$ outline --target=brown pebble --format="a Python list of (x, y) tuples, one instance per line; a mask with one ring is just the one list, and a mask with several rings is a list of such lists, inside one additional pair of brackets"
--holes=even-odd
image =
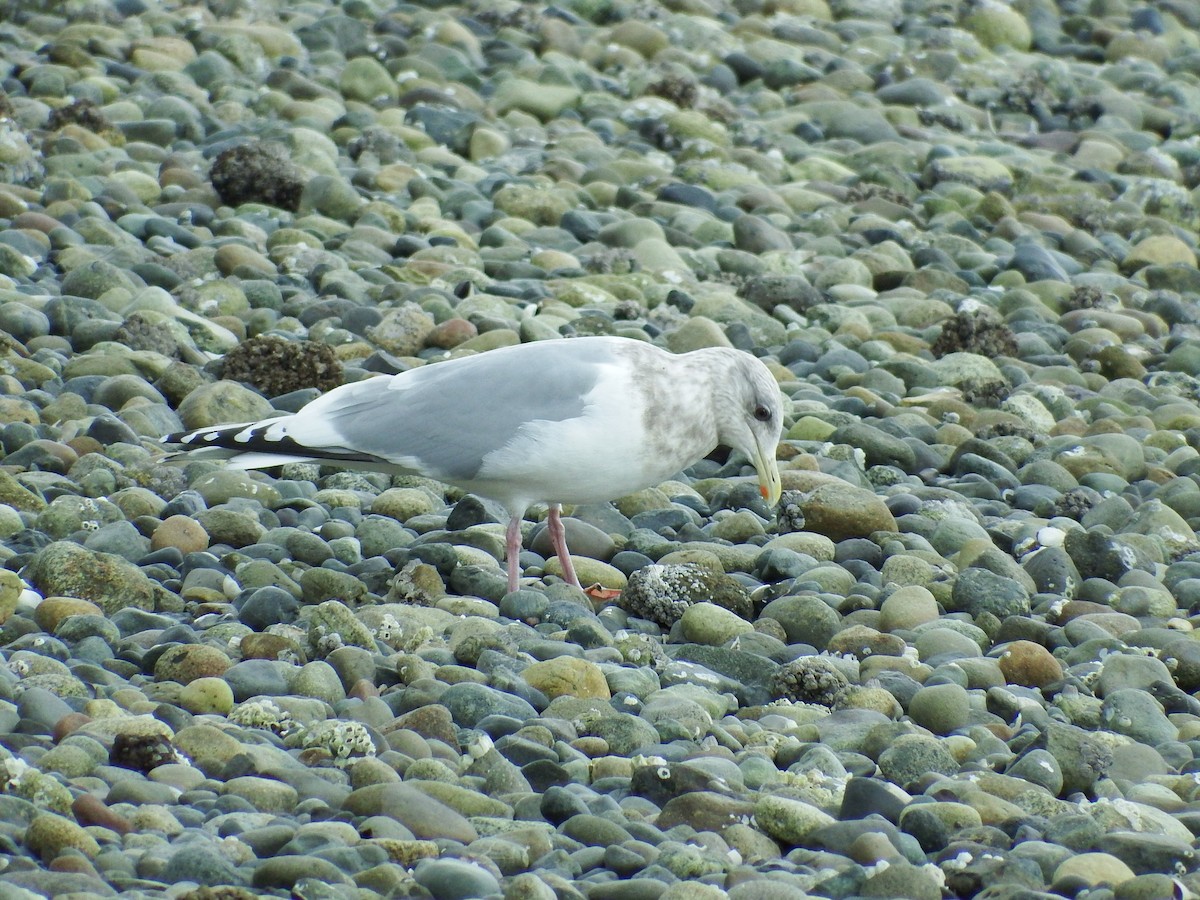
[(1001, 723), (986, 723), (984, 728), (998, 738), (1004, 741), (1011, 740), (1019, 730), (1008, 725)]
[(474, 324), (462, 318), (451, 318), (434, 327), (426, 339), (427, 346), (450, 349), (478, 335), (478, 330)]
[(569, 742), (570, 746), (592, 759), (599, 758), (608, 755), (611, 751), (610, 745), (605, 739), (592, 736), (584, 736)]
[(1090, 601), (1080, 600), (1070, 600), (1059, 608), (1057, 618), (1053, 620), (1054, 624), (1063, 625), (1075, 618), (1084, 615), (1112, 612), (1112, 608), (1107, 605)]
[(170, 547), (176, 548), (185, 554), (206, 550), (209, 545), (209, 536), (198, 522), (188, 516), (180, 515), (173, 515), (164, 520), (154, 531), (151, 540), (151, 548), (155, 551)]
[(783, 625), (778, 620), (768, 617), (761, 617), (753, 623), (755, 631), (786, 642), (787, 633)]
[(1074, 416), (1070, 416), (1058, 421), (1051, 429), (1049, 433), (1052, 437), (1067, 435), (1072, 436), (1082, 436), (1086, 432), (1088, 423), (1084, 419)]
[(159, 182), (162, 187), (177, 185), (188, 189), (204, 187), (205, 182), (198, 174), (188, 169), (176, 166), (163, 169), (159, 177)]
[(100, 879), (100, 875), (90, 861), (85, 856), (74, 854), (63, 854), (52, 860), (48, 865), (48, 869), (53, 872), (76, 874), (88, 876), (93, 878)]
[(11, 227), (18, 229), (31, 229), (48, 234), (55, 229), (62, 227), (62, 223), (50, 216), (38, 212), (28, 211), (16, 215), (11, 222)]
[(99, 606), (85, 599), (69, 597), (52, 596), (44, 599), (35, 609), (33, 617), (36, 624), (46, 633), (53, 634), (64, 619), (77, 615), (102, 615), (103, 611)]
[(89, 453), (104, 453), (104, 446), (96, 439), (87, 435), (77, 435), (66, 442), (67, 446), (71, 448), (79, 456), (83, 456)]
[(864, 832), (855, 839), (850, 846), (848, 854), (853, 860), (864, 866), (873, 865), (884, 860), (893, 860), (900, 856), (899, 852), (886, 835), (880, 832)]
[[(35, 426), (39, 424), (38, 409), (30, 402), (18, 396), (5, 396), (0, 393), (0, 420), (6, 423), (19, 422)], [(4, 389), (9, 392), (19, 390), (18, 383), (9, 376), (5, 376)]]
[(1060, 681), (1063, 676), (1061, 663), (1044, 647), (1028, 640), (1017, 640), (1008, 645), (999, 662), (999, 667), (1007, 682), (1027, 687), (1045, 687)]
[(62, 466), (64, 471), (68, 470), (79, 460), (79, 453), (72, 447), (66, 443), (45, 439), (36, 439), (29, 442), (26, 447), (36, 448), (57, 460)]
[(83, 793), (72, 802), (72, 812), (80, 825), (87, 826), (93, 825), (103, 827), (121, 834), (128, 834), (134, 830), (134, 826), (128, 819), (114, 811), (95, 795), (90, 793)]
[(78, 712), (72, 712), (65, 715), (56, 722), (53, 728), (53, 739), (57, 743), (84, 725), (92, 721), (92, 717), (84, 713)]
[(363, 842), (379, 847), (385, 851), (392, 862), (408, 867), (414, 866), (420, 859), (435, 858), (440, 854), (440, 848), (436, 842), (427, 840), (407, 840), (387, 838), (378, 838)]
[(238, 646), (243, 659), (291, 659), (300, 664), (307, 662), (307, 657), (302, 647), (295, 641), (285, 636), (267, 633), (252, 633), (246, 635)]
[(1152, 466), (1147, 469), (1146, 476), (1146, 480), (1156, 484), (1162, 485), (1168, 483), (1178, 476), (1168, 468), (1163, 466)]
[(427, 739), (436, 739), (448, 743), (457, 740), (457, 729), (448, 710), (439, 703), (422, 706), (399, 715), (386, 730), (390, 733), (398, 729), (411, 731)]
[(201, 644), (182, 644), (168, 648), (157, 660), (154, 667), (154, 676), (156, 681), (175, 681), (181, 684), (187, 684), (201, 677), (221, 677), (232, 664), (230, 657), (220, 648), (214, 646)]
[(379, 688), (367, 679), (358, 679), (352, 686), (348, 692), (348, 696), (355, 699), (364, 700), (371, 697), (379, 697)]
[(298, 760), (302, 765), (312, 768), (325, 766), (331, 764), (333, 759), (332, 753), (328, 749), (320, 747), (310, 747), (299, 752)]

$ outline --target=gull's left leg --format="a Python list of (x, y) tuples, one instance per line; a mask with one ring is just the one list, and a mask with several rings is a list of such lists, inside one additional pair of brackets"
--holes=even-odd
[(561, 504), (553, 503), (549, 505), (548, 522), (548, 527), (552, 545), (561, 564), (564, 578), (568, 583), (577, 587), (581, 586), (573, 565), (566, 542), (565, 530), (561, 520)]
[(510, 593), (518, 590), (519, 584), (520, 567), (519, 556), (522, 546), (520, 525), (523, 515), (511, 515), (506, 532), (506, 556), (508, 579), (508, 589)]

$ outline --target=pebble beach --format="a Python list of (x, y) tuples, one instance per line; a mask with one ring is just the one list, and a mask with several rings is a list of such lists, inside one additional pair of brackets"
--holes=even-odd
[[(803, 898), (1182, 900), (1200, 897), (1200, 7), (1188, 0), (572, 0), (550, 5), (513, 2), (8, 0), (0, 17), (0, 898), (576, 900), (799, 900)], [(717, 452), (658, 487), (567, 511), (567, 534), (586, 593), (561, 580), (540, 508), (524, 521), (523, 589), (506, 592), (503, 509), (430, 480), (295, 463), (259, 473), (169, 454), (163, 435), (294, 411), (336, 385), (527, 341), (605, 334), (645, 339), (676, 352), (731, 345), (763, 359), (783, 393), (782, 502), (769, 509), (745, 458)]]

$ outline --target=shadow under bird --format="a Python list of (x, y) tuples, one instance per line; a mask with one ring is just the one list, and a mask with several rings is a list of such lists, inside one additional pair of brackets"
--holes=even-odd
[(508, 590), (518, 589), (521, 522), (531, 504), (548, 503), (548, 532), (567, 581), (579, 587), (560, 516), (562, 505), (606, 501), (662, 482), (722, 445), (742, 453), (756, 468), (763, 497), (774, 506), (782, 490), (775, 454), (782, 428), (781, 396), (776, 380), (759, 358), (732, 348), (707, 348), (676, 355), (643, 341), (617, 337), (586, 337), (527, 343), (425, 365), (391, 376), (380, 376), (337, 387), (296, 412), (242, 424), (213, 426), (166, 436), (163, 442), (183, 444), (185, 452), (204, 448), (240, 469), (264, 468), (289, 462), (314, 461), (358, 469), (425, 476), (501, 503), (510, 515), (506, 536)]

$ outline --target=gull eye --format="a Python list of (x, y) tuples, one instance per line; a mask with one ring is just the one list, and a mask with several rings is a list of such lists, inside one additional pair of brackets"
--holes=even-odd
[(766, 422), (770, 420), (772, 416), (771, 411), (767, 406), (760, 404), (754, 408), (753, 414), (755, 419), (761, 422)]

